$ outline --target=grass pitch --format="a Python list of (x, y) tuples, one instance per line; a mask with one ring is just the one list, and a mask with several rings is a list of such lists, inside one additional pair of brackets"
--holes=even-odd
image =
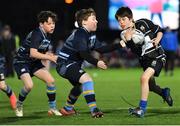
[[(156, 78), (157, 83), (162, 87), (167, 87), (171, 88), (171, 94), (174, 100), (174, 107), (169, 107), (165, 102), (164, 104), (162, 98), (157, 95), (151, 92), (149, 96), (147, 112), (144, 118), (139, 118), (132, 116), (128, 115), (128, 108), (131, 106), (124, 102), (121, 97), (123, 96), (126, 100), (132, 104), (137, 105), (139, 101), (140, 95), (140, 87), (139, 80), (141, 73), (142, 75), (142, 70), (138, 68), (134, 69), (109, 69), (105, 71), (97, 69), (87, 69), (86, 71), (92, 76), (95, 83), (95, 88), (97, 103), (98, 107), (105, 113), (104, 118), (96, 119), (91, 118), (89, 111), (89, 109), (85, 103), (85, 99), (81, 96), (77, 102), (75, 107), (79, 114), (80, 115), (69, 117), (48, 117), (47, 112), (48, 108), (46, 92), (46, 87), (44, 83), (34, 77), (33, 79), (34, 83), (34, 88), (28, 96), (24, 103), (24, 118), (17, 118), (12, 110), (11, 110), (7, 96), (2, 92), (0, 94), (0, 124), (9, 125), (48, 125), (80, 125), (78, 124), (85, 125), (114, 125), (121, 124), (125, 125), (138, 124), (149, 124), (151, 125), (156, 124), (163, 125), (180, 124), (180, 76), (180, 68), (176, 68), (174, 74), (172, 77), (164, 75), (163, 70), (159, 78)], [(59, 76), (58, 75), (55, 70), (50, 70), (56, 80), (57, 90), (57, 97), (56, 99), (58, 108), (60, 108), (64, 105), (71, 86), (67, 81)], [(6, 82), (10, 85), (17, 96), (22, 86), (22, 82), (16, 78), (7, 78)]]

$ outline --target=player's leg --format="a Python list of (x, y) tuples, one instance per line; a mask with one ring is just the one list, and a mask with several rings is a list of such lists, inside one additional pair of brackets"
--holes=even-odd
[(20, 94), (19, 95), (19, 101), (22, 102), (26, 99), (26, 97), (32, 89), (33, 87), (33, 82), (31, 77), (29, 73), (25, 73), (21, 75), (20, 78), (23, 82), (24, 86), (21, 90)]
[[(9, 98), (11, 107), (13, 108), (11, 109), (15, 109), (16, 107), (17, 98), (16, 98), (15, 94), (10, 87), (11, 86), (6, 85), (4, 80), (2, 80), (1, 76), (0, 78), (0, 88), (3, 92), (7, 93), (6, 94)], [(1, 75), (2, 75), (2, 74), (1, 73)]]
[(162, 88), (158, 85), (156, 83), (155, 78), (153, 75), (149, 80), (149, 90), (161, 96), (162, 96)]
[(170, 106), (173, 106), (173, 100), (170, 94), (170, 88), (166, 87), (167, 88), (162, 88), (158, 85), (157, 85), (154, 77), (151, 77), (149, 81), (149, 90), (161, 96), (165, 102), (168, 102), (166, 103)]
[[(59, 75), (71, 81), (77, 82), (82, 84), (82, 93), (84, 94), (84, 98), (85, 98), (88, 105), (89, 106), (93, 117), (102, 117), (103, 115), (103, 113), (98, 109), (97, 108), (95, 97), (94, 88), (94, 84), (90, 76), (82, 69), (81, 68), (78, 63), (72, 62), (74, 63), (69, 63), (61, 65), (58, 65), (57, 68), (56, 68)], [(95, 112), (96, 114), (96, 115), (94, 114)]]
[(149, 92), (149, 83), (148, 85), (150, 77), (154, 75), (155, 71), (153, 68), (148, 67), (141, 76), (141, 80), (140, 78), (141, 84), (141, 99), (139, 103), (139, 107), (134, 109), (130, 109), (130, 113), (139, 117), (143, 117), (145, 112), (146, 112), (147, 103)]
[(74, 108), (74, 106), (75, 104), (82, 92), (82, 88), (80, 84), (77, 82), (70, 81), (70, 82), (73, 86), (73, 87), (70, 92), (67, 99), (66, 104), (61, 110), (60, 108), (60, 113), (61, 111), (62, 115), (67, 116), (77, 114), (77, 113)]
[(48, 99), (49, 103), (49, 109), (48, 114), (50, 115), (54, 115), (61, 116), (61, 114), (56, 108), (56, 88), (54, 83), (54, 79), (47, 69), (43, 68), (40, 69), (35, 72), (34, 73), (35, 76), (44, 81), (47, 85), (47, 94), (49, 101)]
[(84, 72), (84, 70), (81, 70), (81, 69), (77, 63), (73, 62), (68, 62), (64, 64), (59, 64), (56, 69), (58, 74), (64, 78), (68, 79), (71, 84), (73, 85), (73, 87), (70, 92), (67, 99), (66, 104), (63, 108), (60, 109), (60, 113), (61, 112), (63, 116), (68, 116), (76, 114), (76, 110), (75, 112), (74, 107), (75, 104), (82, 92), (82, 88), (80, 83), (78, 82), (80, 77)]
[(25, 73), (21, 75), (20, 78), (22, 81), (24, 85), (21, 90), (19, 94), (18, 100), (17, 102), (16, 111), (15, 109), (16, 116), (21, 117), (23, 116), (23, 103), (29, 93), (33, 87), (33, 82), (31, 76), (30, 77), (29, 73)]
[(93, 83), (91, 76), (90, 78), (89, 74), (85, 73), (80, 77), (79, 81), (82, 85), (82, 89), (84, 97), (86, 100), (88, 106), (89, 106), (91, 113), (92, 117), (95, 118), (103, 117), (103, 114), (97, 107), (95, 96), (94, 87), (94, 81)]
[(141, 79), (141, 100), (139, 104), (139, 108), (140, 107), (145, 111), (146, 111), (147, 99), (148, 99), (149, 91), (149, 83), (148, 85), (150, 77), (154, 75), (155, 72), (154, 69), (153, 69), (149, 67), (149, 68), (146, 69), (142, 75), (140, 81)]
[(14, 67), (17, 74), (18, 78), (22, 80), (24, 86), (22, 88), (19, 94), (19, 95), (16, 106), (16, 111), (15, 109), (16, 116), (21, 117), (23, 116), (23, 103), (29, 93), (33, 87), (33, 83), (30, 73), (30, 68), (29, 64), (21, 63), (23, 64), (19, 63), (15, 63), (17, 64), (14, 64)]
[(0, 62), (2, 63), (0, 66), (0, 89), (4, 92), (6, 93), (9, 98), (12, 109), (15, 109), (16, 107), (16, 102), (17, 100), (15, 94), (10, 87), (10, 86), (7, 85), (5, 81), (5, 77), (4, 72), (5, 70), (4, 63)]

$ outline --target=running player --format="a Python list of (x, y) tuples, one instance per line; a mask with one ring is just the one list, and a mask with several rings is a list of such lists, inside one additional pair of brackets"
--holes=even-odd
[(102, 46), (102, 43), (98, 41), (96, 37), (95, 32), (97, 28), (97, 22), (96, 15), (95, 11), (91, 8), (87, 9), (83, 9), (76, 12), (75, 17), (79, 28), (73, 31), (73, 32), (67, 39), (63, 46), (58, 55), (57, 66), (57, 71), (59, 75), (67, 79), (73, 86), (68, 96), (66, 104), (60, 111), (63, 116), (76, 114), (75, 110), (74, 109), (74, 105), (81, 93), (83, 93), (85, 99), (90, 109), (91, 115), (94, 118), (98, 118), (103, 117), (103, 113), (97, 106), (95, 96), (94, 87), (94, 83), (90, 75), (84, 71), (85, 70), (81, 68), (82, 64), (85, 60), (101, 69), (107, 69), (107, 67), (104, 61), (96, 59), (91, 55), (91, 51), (95, 50), (101, 53), (109, 52), (114, 50), (120, 48), (120, 43), (114, 44), (107, 46)]
[(170, 89), (168, 88), (161, 88), (156, 84), (154, 76), (158, 77), (165, 62), (165, 55), (163, 50), (160, 44), (159, 43), (163, 35), (162, 32), (161, 28), (157, 25), (153, 24), (153, 22), (149, 20), (145, 19), (140, 19), (136, 21), (133, 20), (133, 14), (130, 8), (126, 7), (122, 7), (117, 10), (115, 17), (119, 23), (119, 24), (122, 29), (121, 36), (122, 40), (121, 43), (124, 47), (126, 46), (131, 49), (132, 52), (138, 55), (140, 63), (144, 71), (140, 78), (141, 82), (141, 97), (138, 108), (130, 108), (130, 113), (139, 117), (143, 117), (146, 110), (149, 91), (153, 91), (155, 93), (159, 95), (167, 102), (169, 106), (173, 106), (173, 101), (170, 95)]
[(28, 34), (26, 38), (23, 42), (21, 47), (19, 49), (16, 56), (15, 55), (14, 64), (15, 70), (18, 76), (22, 81), (24, 85), (19, 94), (19, 97), (17, 103), (17, 107), (15, 112), (17, 117), (22, 117), (23, 115), (23, 103), (27, 96), (30, 92), (33, 87), (33, 82), (31, 76), (35, 76), (46, 83), (47, 87), (47, 94), (49, 101), (49, 109), (48, 114), (50, 115), (54, 115), (61, 116), (60, 112), (56, 109), (56, 99), (55, 101), (56, 93), (56, 88), (54, 83), (54, 79), (47, 69), (45, 67), (41, 62), (41, 60), (48, 60), (56, 63), (57, 57), (51, 53), (47, 53), (49, 47), (51, 43), (50, 36), (54, 31), (55, 27), (55, 23), (57, 20), (57, 15), (54, 13), (50, 11), (42, 11), (38, 14), (37, 18), (38, 18), (39, 27), (38, 27)]

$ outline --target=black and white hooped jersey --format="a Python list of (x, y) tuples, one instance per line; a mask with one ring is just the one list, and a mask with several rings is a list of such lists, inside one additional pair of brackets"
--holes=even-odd
[[(162, 45), (158, 45), (158, 47), (155, 47), (152, 42), (151, 40), (155, 38), (156, 37), (158, 32), (162, 32), (162, 28), (161, 30), (160, 26), (156, 25), (151, 21), (147, 19), (140, 19), (135, 22), (135, 28), (144, 34), (144, 42), (140, 45), (134, 44), (132, 39), (131, 41), (126, 43), (127, 47), (131, 48), (132, 52), (136, 54), (140, 57), (141, 56), (145, 56), (147, 55), (151, 57), (149, 58), (156, 58), (161, 55), (165, 55), (163, 54), (163, 50), (161, 46)], [(159, 54), (157, 53), (162, 52)], [(157, 51), (158, 50), (160, 51)]]
[(30, 57), (30, 48), (34, 48), (38, 50), (38, 52), (42, 53), (46, 53), (49, 49), (50, 44), (51, 42), (49, 38), (49, 36), (48, 36), (43, 32), (42, 28), (38, 27), (27, 35), (26, 38), (23, 42), (21, 47), (19, 48), (15, 57), (15, 61), (14, 61), (15, 63), (22, 62), (32, 62), (36, 60), (37, 60), (37, 59)]
[(90, 33), (84, 28), (81, 27), (73, 31), (71, 35), (68, 37), (63, 46), (61, 50), (58, 54), (59, 58), (66, 60), (70, 60), (75, 61), (81, 64), (84, 60), (80, 55), (80, 53), (78, 52), (84, 51), (90, 53), (90, 51), (95, 50), (93, 49), (99, 48), (102, 44), (96, 39), (96, 35), (94, 33)]

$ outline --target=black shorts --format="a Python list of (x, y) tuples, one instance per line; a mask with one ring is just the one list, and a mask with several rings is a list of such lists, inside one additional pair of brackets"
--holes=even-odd
[(36, 60), (36, 61), (28, 63), (14, 63), (14, 67), (18, 77), (20, 80), (20, 76), (25, 73), (29, 73), (31, 77), (32, 77), (35, 72), (40, 69), (45, 67), (41, 62), (41, 60)]
[(144, 71), (149, 67), (153, 68), (155, 71), (155, 72), (154, 76), (158, 77), (162, 69), (164, 64), (162, 60), (160, 59), (142, 59), (144, 60), (140, 60), (140, 63), (143, 68)]
[(64, 78), (68, 79), (69, 80), (71, 84), (75, 86), (79, 84), (79, 80), (81, 76), (85, 73), (87, 73), (81, 68), (81, 64), (80, 66), (77, 62), (71, 61), (65, 61), (67, 62), (62, 62), (58, 63), (57, 67), (56, 68), (58, 74)]

